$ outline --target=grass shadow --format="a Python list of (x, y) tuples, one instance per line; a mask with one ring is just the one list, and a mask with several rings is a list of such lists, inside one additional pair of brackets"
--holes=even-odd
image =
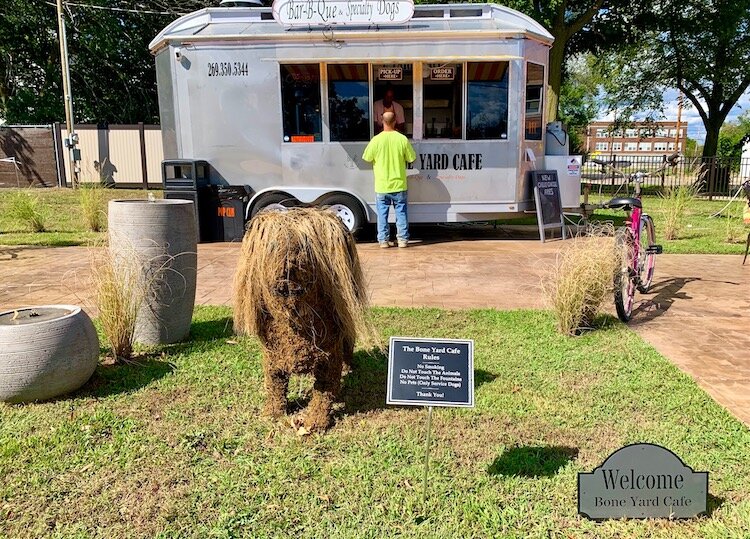
[(709, 493), (707, 497), (707, 510), (705, 514), (707, 517), (711, 517), (715, 511), (723, 505), (726, 500), (722, 497), (715, 496)]
[(174, 365), (166, 361), (148, 355), (132, 363), (117, 365), (99, 365), (90, 380), (79, 390), (71, 395), (77, 397), (95, 397), (99, 398), (112, 395), (129, 393), (144, 387), (160, 379), (174, 371)]
[(220, 339), (230, 338), (234, 336), (233, 321), (232, 317), (226, 316), (214, 320), (194, 321), (191, 325), (190, 332), (186, 342), (205, 342)]
[(519, 476), (532, 478), (553, 476), (565, 465), (576, 458), (578, 454), (578, 449), (564, 446), (518, 446), (505, 450), (487, 469), (489, 475)]
[(354, 353), (350, 372), (344, 377), (339, 399), (345, 403), (344, 413), (357, 413), (386, 408), (387, 357), (381, 350), (373, 349), (369, 351), (358, 350)]

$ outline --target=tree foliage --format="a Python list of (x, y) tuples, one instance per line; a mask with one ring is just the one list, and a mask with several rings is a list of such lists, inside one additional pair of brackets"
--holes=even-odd
[(744, 142), (750, 139), (750, 111), (746, 111), (734, 122), (728, 122), (723, 125), (719, 134), (717, 155), (728, 158), (734, 161), (740, 159), (742, 152), (742, 147)]
[(638, 42), (619, 51), (617, 55), (609, 55), (604, 57), (609, 66), (608, 93), (612, 101), (621, 105), (624, 110), (659, 110), (665, 88), (678, 88), (700, 115), (707, 133), (703, 151), (704, 156), (716, 155), (720, 130), (729, 113), (750, 84), (750, 0), (657, 0), (652, 3), (647, 24), (643, 25), (642, 37)]
[[(160, 30), (180, 14), (217, 3), (210, 0), (190, 0), (172, 4), (164, 0), (144, 0), (136, 3), (123, 0), (86, 0), (81, 2), (101, 8), (84, 7), (73, 1), (65, 10), (75, 121), (91, 123), (106, 122), (119, 123), (158, 122), (158, 107), (156, 91), (154, 61), (148, 50), (148, 43)], [(50, 123), (64, 118), (64, 110), (56, 11), (54, 4), (43, 1), (4, 0), (0, 20), (0, 117), (10, 123)]]

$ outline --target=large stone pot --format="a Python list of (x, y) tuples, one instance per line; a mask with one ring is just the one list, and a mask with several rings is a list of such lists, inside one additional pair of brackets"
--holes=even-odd
[(0, 313), (0, 401), (15, 403), (50, 399), (76, 390), (89, 380), (97, 366), (99, 351), (99, 341), (92, 321), (80, 307), (67, 305), (45, 305)]
[(135, 335), (135, 341), (146, 344), (167, 344), (181, 341), (189, 334), (195, 299), (197, 264), (197, 233), (193, 201), (170, 199), (160, 200), (114, 200), (109, 202), (108, 215), (109, 240), (114, 259), (131, 266), (133, 258), (137, 260), (141, 279), (150, 289), (138, 314)]

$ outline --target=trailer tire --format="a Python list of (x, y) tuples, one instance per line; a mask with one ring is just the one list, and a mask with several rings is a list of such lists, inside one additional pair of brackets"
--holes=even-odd
[(300, 202), (292, 196), (282, 192), (269, 192), (259, 196), (253, 204), (249, 217), (251, 219), (261, 211), (267, 209), (273, 209), (273, 207), (277, 207), (278, 209), (299, 206)]
[(319, 204), (322, 207), (326, 208), (336, 214), (341, 220), (347, 228), (353, 234), (363, 227), (367, 223), (361, 203), (353, 196), (339, 193), (328, 195), (322, 198)]

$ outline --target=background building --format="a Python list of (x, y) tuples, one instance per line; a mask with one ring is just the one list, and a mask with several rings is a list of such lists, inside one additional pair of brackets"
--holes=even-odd
[(664, 155), (668, 155), (676, 151), (683, 152), (686, 145), (688, 122), (679, 122), (679, 128), (676, 121), (649, 122), (636, 122), (624, 129), (613, 129), (612, 122), (600, 121), (589, 124), (587, 128), (585, 149), (589, 154), (610, 155), (615, 155), (619, 157), (636, 157), (640, 159), (652, 158), (656, 160), (662, 160)]

